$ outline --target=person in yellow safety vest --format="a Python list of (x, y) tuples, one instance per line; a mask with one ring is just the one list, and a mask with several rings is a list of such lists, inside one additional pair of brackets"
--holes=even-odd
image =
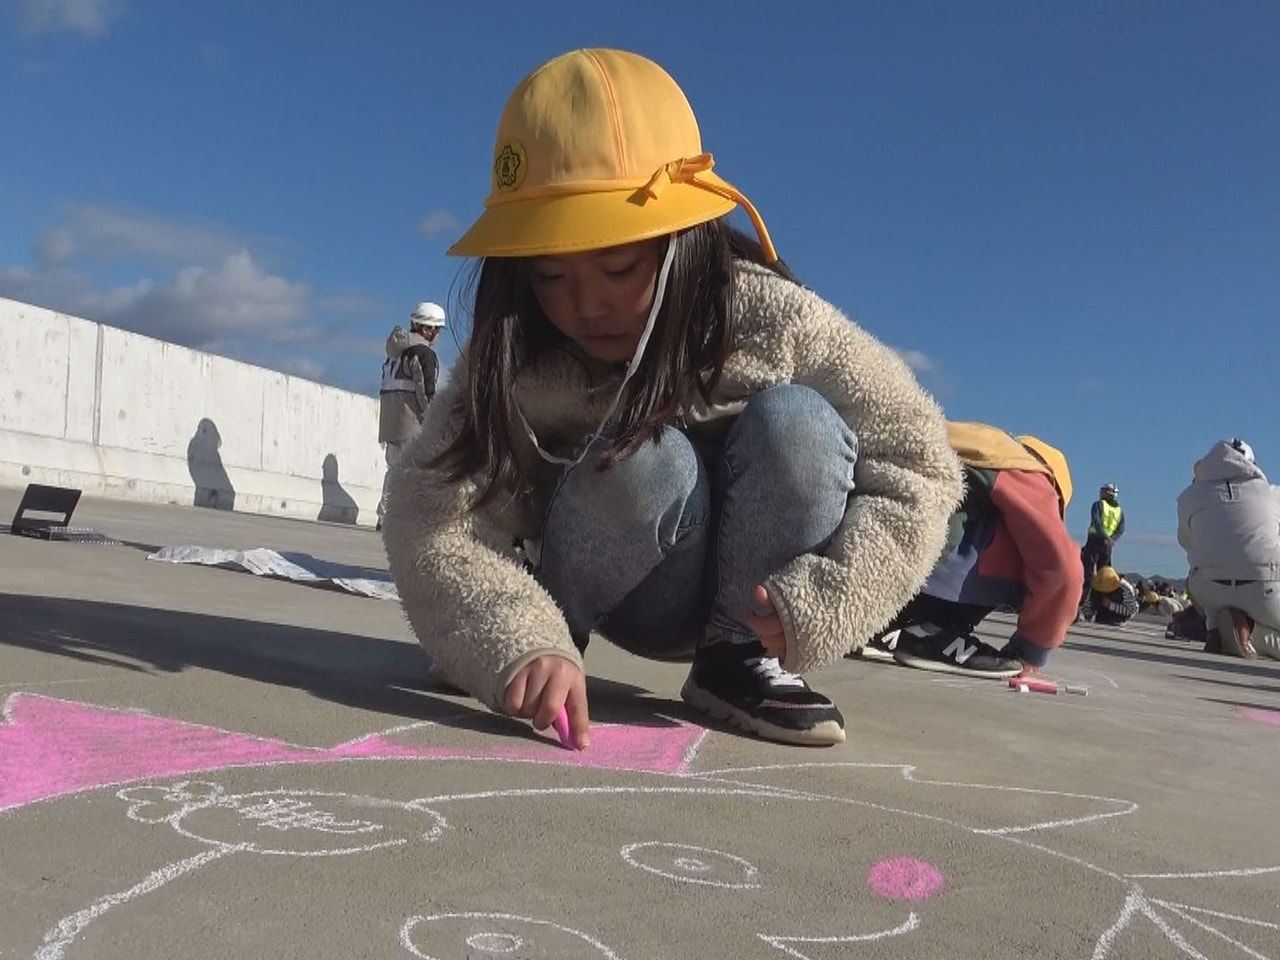
[(1092, 505), (1091, 520), (1085, 544), (1081, 552), (1084, 580), (1084, 591), (1081, 598), (1082, 605), (1087, 596), (1094, 576), (1099, 569), (1112, 566), (1114, 543), (1123, 535), (1125, 523), (1123, 510), (1118, 499), (1118, 489), (1115, 484), (1107, 483), (1100, 488), (1099, 499)]

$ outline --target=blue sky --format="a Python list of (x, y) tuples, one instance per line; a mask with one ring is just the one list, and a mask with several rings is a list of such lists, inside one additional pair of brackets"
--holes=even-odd
[(624, 46), (658, 59), (686, 89), (721, 171), (761, 207), (783, 255), (807, 283), (909, 357), (954, 419), (976, 419), (1044, 437), (1068, 453), (1079, 494), (1068, 519), (1078, 537), (1099, 483), (1118, 482), (1129, 517), (1119, 565), (1177, 575), (1185, 563), (1172, 541), (1175, 499), (1197, 458), (1221, 435), (1242, 434), (1280, 476), (1276, 362), (1280, 349), (1280, 5), (1271, 2), (801, 3), (791, 8), (745, 2), (472, 4), (293, 2), (196, 4), (135, 0), (0, 0), (0, 111), (7, 131), (0, 157), (0, 292), (364, 391), (374, 390), (382, 339), (418, 299), (448, 299), (460, 267), (442, 252), (481, 207), (497, 115), (512, 86), (541, 60), (579, 45)]

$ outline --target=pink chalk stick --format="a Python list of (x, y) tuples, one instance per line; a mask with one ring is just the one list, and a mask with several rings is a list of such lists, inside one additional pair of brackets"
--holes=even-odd
[(575, 740), (570, 726), (566, 708), (562, 706), (553, 723), (554, 728), (558, 736), (563, 747), (570, 750), (575, 749)]
[(1013, 689), (1024, 687), (1029, 691), (1047, 694), (1059, 694), (1058, 684), (1048, 681), (1038, 680), (1027, 677), (1013, 677), (1008, 682), (1009, 687)]

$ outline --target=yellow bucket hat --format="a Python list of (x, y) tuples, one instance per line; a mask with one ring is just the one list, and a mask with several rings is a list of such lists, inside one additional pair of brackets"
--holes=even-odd
[(1113, 592), (1121, 586), (1121, 577), (1113, 567), (1106, 566), (1099, 569), (1094, 575), (1091, 582), (1092, 590), (1105, 594)]
[(712, 172), (713, 157), (703, 150), (698, 125), (690, 104), (676, 82), (657, 64), (639, 55), (612, 49), (582, 49), (565, 54), (542, 65), (516, 87), (502, 113), (494, 149), (490, 191), (483, 214), (447, 253), (458, 256), (515, 257), (562, 254), (603, 248), (663, 236), (723, 216), (740, 204), (751, 219), (768, 262), (779, 259), (761, 216), (743, 194)]
[(1048, 468), (1053, 478), (1059, 494), (1063, 515), (1073, 496), (1073, 486), (1068, 463), (1064, 454), (1053, 446), (1031, 435), (1017, 437), (1019, 443)]

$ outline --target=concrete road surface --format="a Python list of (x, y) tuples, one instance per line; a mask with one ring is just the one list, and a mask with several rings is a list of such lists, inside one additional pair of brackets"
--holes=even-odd
[[(788, 749), (705, 726), (678, 701), (683, 667), (642, 662), (597, 641), (589, 651), (594, 748), (581, 756), (433, 685), (396, 604), (216, 569), (148, 562), (149, 547), (184, 544), (297, 551), (367, 569), (386, 569), (378, 536), (365, 530), (197, 510), (85, 501), (74, 519), (125, 542), (106, 547), (0, 538), (0, 958), (336, 958), (536, 960), (687, 958), (870, 960), (877, 958), (1280, 958), (1280, 664), (1231, 661), (1164, 638), (1153, 620), (1122, 630), (1079, 626), (1048, 674), (1088, 688), (1088, 696), (1017, 694), (1001, 685), (849, 660), (809, 679), (845, 710), (849, 741), (836, 749)], [(0, 490), (0, 519), (8, 519), (19, 492)], [(1000, 617), (983, 627), (998, 638), (1012, 628)]]

